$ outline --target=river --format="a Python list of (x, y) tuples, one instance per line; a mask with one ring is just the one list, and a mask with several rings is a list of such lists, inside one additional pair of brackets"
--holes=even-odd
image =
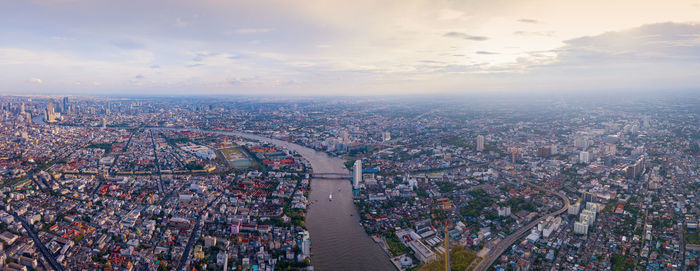
[[(312, 256), (311, 260), (315, 270), (356, 270), (360, 271), (375, 270), (396, 270), (386, 254), (366, 233), (360, 222), (359, 215), (355, 207), (352, 196), (352, 189), (350, 181), (318, 178), (312, 178), (309, 200), (312, 202), (305, 222), (310, 234)], [(315, 173), (336, 173), (345, 175), (349, 173), (344, 164), (344, 160), (297, 144), (252, 134), (236, 132), (206, 131), (207, 132), (231, 135), (268, 142), (297, 152), (309, 161)], [(329, 201), (328, 197), (332, 192), (333, 200)]]

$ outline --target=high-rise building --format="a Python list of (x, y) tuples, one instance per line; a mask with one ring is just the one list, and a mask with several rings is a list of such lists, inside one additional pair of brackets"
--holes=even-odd
[(359, 189), (360, 185), (360, 183), (362, 180), (362, 163), (360, 159), (359, 159), (355, 161), (353, 168), (353, 188), (355, 189)]
[(608, 155), (612, 156), (616, 155), (616, 145), (614, 144), (607, 144), (605, 147), (605, 154)]
[(578, 234), (587, 235), (588, 225), (586, 222), (581, 221), (577, 221), (574, 225), (574, 233)]
[(586, 164), (590, 162), (590, 153), (585, 151), (581, 151), (579, 155), (579, 162), (582, 163)]
[(64, 97), (63, 100), (63, 110), (65, 110), (61, 113), (70, 113), (69, 102), (68, 97)]
[(538, 147), (537, 152), (537, 156), (540, 157), (548, 157), (552, 155), (551, 146), (546, 146), (542, 147)]
[(391, 138), (390, 132), (386, 131), (381, 135), (383, 136), (382, 140), (384, 141), (388, 141), (392, 139)]
[(302, 244), (301, 248), (301, 252), (304, 257), (310, 257), (310, 236), (308, 232), (309, 231), (304, 231), (303, 234)]
[(510, 206), (506, 206), (502, 207), (499, 206), (497, 210), (498, 212), (498, 216), (510, 216), (511, 214), (511, 210)]
[(587, 139), (580, 135), (577, 135), (574, 141), (574, 147), (577, 148), (584, 150), (588, 148), (589, 144), (588, 139)]
[(644, 158), (645, 158), (644, 154), (637, 159), (635, 163), (627, 165), (625, 168), (626, 178), (629, 179), (635, 179), (641, 176), (645, 169)]
[(47, 103), (46, 114), (46, 122), (47, 122), (51, 123), (56, 122), (55, 117), (55, 109), (52, 101), (49, 101), (48, 105)]
[(478, 135), (476, 139), (476, 145), (477, 143), (476, 150), (479, 151), (483, 151), (484, 149), (484, 145), (485, 141), (484, 136), (480, 135)]
[(580, 206), (581, 206), (579, 202), (577, 202), (577, 203), (569, 205), (568, 211), (567, 209), (569, 215), (577, 215), (579, 214)]

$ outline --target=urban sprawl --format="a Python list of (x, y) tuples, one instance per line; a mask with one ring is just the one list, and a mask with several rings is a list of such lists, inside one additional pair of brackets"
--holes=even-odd
[[(314, 237), (306, 225), (307, 211), (326, 203), (310, 199), (314, 171), (307, 157), (277, 142), (285, 141), (344, 159), (348, 174), (334, 176), (333, 182), (349, 182), (352, 199), (365, 232), (399, 270), (460, 270), (698, 270), (700, 201), (700, 99), (693, 97), (606, 100), (563, 97), (520, 102), (517, 98), (477, 98), (473, 99), (341, 98), (161, 97), (0, 96), (0, 267), (4, 270), (314, 270)], [(330, 202), (337, 200), (332, 193), (322, 197)]]

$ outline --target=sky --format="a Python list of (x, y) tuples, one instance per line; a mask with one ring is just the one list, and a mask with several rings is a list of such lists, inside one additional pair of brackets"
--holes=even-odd
[(133, 0), (0, 0), (0, 93), (139, 94), (146, 95), (221, 94), (271, 95), (385, 95), (493, 92), (566, 92), (694, 89), (700, 87), (700, 0), (649, 1), (645, 0), (530, 0), (425, 0), (373, 1), (297, 0), (291, 1)]

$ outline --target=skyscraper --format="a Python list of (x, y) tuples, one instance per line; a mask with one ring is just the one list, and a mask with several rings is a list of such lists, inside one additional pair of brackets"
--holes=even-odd
[(355, 189), (359, 189), (360, 186), (360, 182), (362, 181), (362, 163), (359, 159), (355, 161), (353, 168), (353, 188)]
[(484, 149), (484, 140), (485, 142), (484, 136), (480, 135), (478, 135), (476, 139), (477, 144), (476, 149), (478, 151), (483, 151)]
[(69, 113), (70, 111), (70, 109), (68, 104), (69, 100), (68, 102), (68, 97), (64, 97), (63, 100), (63, 110), (65, 110), (61, 113)]
[(47, 103), (46, 114), (46, 122), (52, 123), (56, 121), (55, 118), (55, 109), (52, 101), (49, 101), (48, 105)]

